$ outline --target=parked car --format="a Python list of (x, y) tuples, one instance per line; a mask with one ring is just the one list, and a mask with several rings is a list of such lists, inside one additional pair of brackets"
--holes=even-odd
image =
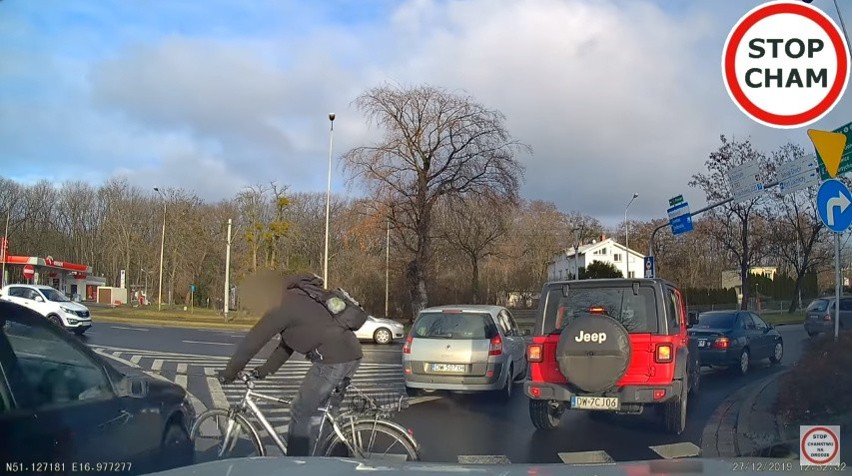
[(527, 373), (524, 334), (519, 329), (510, 312), (505, 307), (485, 305), (457, 305), (426, 308), (419, 313), (404, 344), (402, 358), (406, 386), (411, 389), (465, 391), (498, 391), (507, 399), (511, 397), (514, 383), (523, 380)]
[(29, 308), (50, 321), (57, 326), (73, 332), (82, 336), (92, 325), (90, 313), (87, 307), (82, 304), (72, 301), (59, 291), (49, 286), (37, 285), (16, 284), (8, 285), (0, 290), (0, 300), (8, 301)]
[(88, 471), (136, 474), (193, 463), (194, 447), (187, 436), (196, 416), (184, 389), (173, 383), (151, 379), (146, 376), (122, 373), (83, 344), (47, 321), (36, 311), (8, 302), (0, 302), (0, 434), (9, 435), (0, 446), (0, 460), (6, 462), (6, 472), (83, 473)]
[(699, 359), (702, 366), (728, 366), (742, 375), (747, 374), (752, 362), (768, 358), (772, 363), (778, 363), (782, 359), (784, 350), (782, 337), (779, 332), (754, 312), (732, 310), (734, 311), (711, 311), (700, 314), (697, 323), (689, 331), (690, 339), (695, 342), (699, 350)]
[[(825, 297), (816, 299), (810, 303), (806, 310), (806, 319), (804, 325), (806, 331), (811, 338), (819, 334), (824, 333), (833, 335), (835, 326), (834, 322), (836, 310), (834, 305), (835, 301), (835, 297)], [(839, 328), (842, 330), (852, 328), (852, 298), (841, 298), (840, 303), (840, 315)]]
[(368, 316), (367, 320), (362, 327), (355, 332), (359, 340), (368, 340), (383, 345), (392, 343), (396, 339), (400, 339), (404, 337), (404, 325), (398, 322), (390, 319), (383, 319), (372, 316)]
[(685, 428), (689, 394), (699, 389), (700, 375), (697, 351), (689, 345), (687, 334), (688, 322), (684, 297), (674, 284), (659, 279), (592, 279), (588, 280), (551, 282), (544, 285), (532, 342), (529, 346), (530, 378), (525, 384), (525, 392), (529, 399), (530, 418), (537, 429), (553, 430), (559, 426), (564, 411), (568, 409), (589, 411), (593, 415), (617, 413), (640, 414), (649, 406), (658, 409), (667, 432), (681, 434)]

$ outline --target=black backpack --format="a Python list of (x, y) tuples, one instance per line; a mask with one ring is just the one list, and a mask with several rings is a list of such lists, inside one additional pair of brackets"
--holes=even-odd
[(299, 288), (306, 292), (309, 296), (324, 306), (340, 325), (348, 329), (353, 331), (361, 328), (367, 320), (368, 315), (358, 302), (347, 292), (341, 288), (332, 291), (308, 285), (306, 286), (299, 286)]

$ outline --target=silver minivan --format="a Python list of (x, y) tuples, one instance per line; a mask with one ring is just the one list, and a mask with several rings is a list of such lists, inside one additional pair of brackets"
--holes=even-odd
[(498, 391), (507, 399), (511, 397), (513, 384), (526, 378), (527, 371), (525, 336), (530, 332), (521, 332), (511, 314), (505, 307), (486, 305), (455, 305), (427, 308), (420, 312), (414, 323), (403, 347), (402, 359), (407, 387), (413, 389), (461, 391)]

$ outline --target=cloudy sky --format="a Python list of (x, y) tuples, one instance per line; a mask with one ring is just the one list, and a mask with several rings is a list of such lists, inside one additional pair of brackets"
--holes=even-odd
[[(410, 84), (427, 83), (467, 92), (506, 115), (512, 135), (533, 147), (533, 155), (521, 157), (527, 170), (523, 196), (554, 201), (564, 210), (578, 210), (610, 223), (618, 222), (633, 191), (641, 194), (630, 210), (635, 218), (663, 217), (668, 198), (681, 193), (697, 208), (704, 202), (702, 194), (686, 186), (691, 175), (700, 170), (722, 134), (749, 137), (767, 151), (789, 140), (807, 145), (806, 132), (769, 129), (746, 118), (729, 99), (721, 79), (720, 55), (727, 34), (737, 19), (761, 0), (402, 0), (301, 1), (271, 0), (1, 0), (0, 5), (0, 175), (21, 181), (82, 179), (95, 183), (119, 174), (142, 186), (182, 186), (212, 200), (229, 196), (248, 184), (276, 180), (298, 191), (325, 191), (329, 112), (335, 112), (335, 156), (376, 136), (350, 104), (363, 89), (383, 83)], [(833, 129), (852, 120), (852, 93), (815, 127)], [(348, 193), (339, 168), (335, 170), (334, 190)], [(814, 0), (835, 18), (831, 0)], [(843, 1), (844, 15), (852, 22), (852, 2)]]

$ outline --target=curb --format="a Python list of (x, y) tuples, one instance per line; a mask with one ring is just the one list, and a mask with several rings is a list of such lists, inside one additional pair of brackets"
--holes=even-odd
[[(702, 457), (713, 457), (726, 458), (743, 456), (740, 446), (741, 439), (740, 434), (748, 433), (749, 428), (741, 414), (743, 408), (752, 409), (758, 395), (772, 382), (784, 375), (788, 371), (781, 371), (741, 388), (726, 398), (714, 411), (704, 428), (701, 441)], [(742, 440), (745, 447), (748, 440)]]
[(207, 322), (192, 322), (168, 320), (162, 319), (163, 320), (132, 318), (124, 318), (111, 316), (93, 315), (92, 319), (95, 323), (99, 322), (138, 325), (157, 327), (170, 327), (185, 328), (208, 329), (243, 330), (250, 330), (254, 324), (242, 324)]

